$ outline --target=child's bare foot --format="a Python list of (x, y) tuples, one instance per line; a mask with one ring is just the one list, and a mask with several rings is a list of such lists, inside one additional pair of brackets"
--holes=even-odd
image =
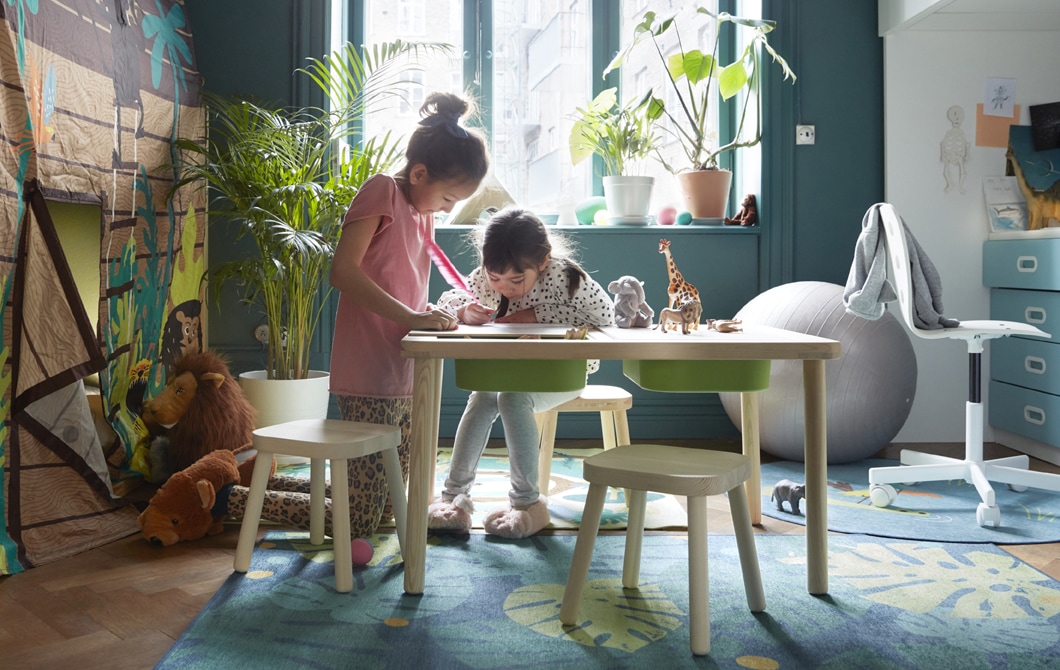
[(550, 523), (550, 516), (545, 497), (540, 499), (524, 509), (509, 507), (492, 511), (484, 518), (483, 525), (487, 534), (516, 539), (528, 537), (537, 533)]
[(469, 496), (462, 494), (456, 496), (452, 502), (441, 500), (431, 504), (428, 509), (428, 528), (434, 530), (465, 534), (469, 533), (472, 526), (471, 514), (474, 510), (473, 502)]

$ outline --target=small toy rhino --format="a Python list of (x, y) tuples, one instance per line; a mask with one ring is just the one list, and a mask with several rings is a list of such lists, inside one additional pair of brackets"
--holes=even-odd
[(777, 482), (773, 489), (771, 497), (771, 501), (776, 501), (777, 511), (784, 511), (782, 504), (783, 501), (787, 501), (791, 509), (791, 513), (801, 515), (799, 507), (799, 499), (805, 499), (805, 484), (799, 484), (786, 479)]

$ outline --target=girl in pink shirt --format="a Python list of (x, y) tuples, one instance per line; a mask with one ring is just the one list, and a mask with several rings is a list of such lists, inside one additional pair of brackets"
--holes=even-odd
[[(405, 167), (395, 176), (379, 174), (366, 181), (346, 212), (330, 275), (331, 285), (340, 291), (331, 362), (331, 392), (336, 395), (342, 419), (400, 426), (403, 437), (399, 450), (404, 476), (408, 477), (413, 361), (401, 356), (400, 341), (412, 329), (455, 329), (456, 318), (427, 304), (431, 262), (424, 240), (434, 240), (433, 212), (450, 212), (456, 203), (469, 197), (478, 187), (488, 170), (489, 160), (484, 135), (458, 122), (470, 109), (470, 102), (455, 94), (432, 93), (419, 110), (423, 118), (407, 142)], [(374, 455), (349, 461), (351, 536), (364, 537), (376, 532), (389, 494), (381, 461)]]

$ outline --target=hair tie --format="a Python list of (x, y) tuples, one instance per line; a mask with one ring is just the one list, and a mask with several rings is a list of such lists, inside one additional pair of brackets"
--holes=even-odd
[(459, 123), (460, 115), (454, 112), (440, 112), (425, 118), (418, 123), (421, 125), (434, 127), (439, 126), (443, 126), (452, 136), (463, 139), (468, 137), (467, 131)]

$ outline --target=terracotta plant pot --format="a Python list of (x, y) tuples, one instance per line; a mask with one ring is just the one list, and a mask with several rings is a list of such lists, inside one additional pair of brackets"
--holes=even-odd
[(721, 218), (725, 216), (732, 179), (732, 171), (719, 169), (684, 172), (677, 175), (678, 182), (684, 196), (684, 208), (691, 213), (694, 219), (708, 219)]

